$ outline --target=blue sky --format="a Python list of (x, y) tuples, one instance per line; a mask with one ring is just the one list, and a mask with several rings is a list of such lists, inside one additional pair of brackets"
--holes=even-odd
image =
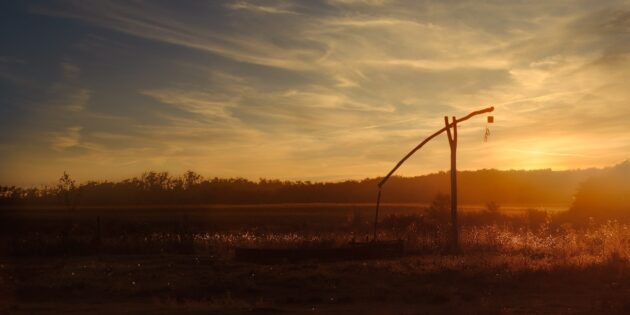
[[(483, 143), (484, 116), (460, 126), (459, 169), (497, 168), (501, 169), (578, 168), (609, 165), (628, 159), (630, 132), (626, 118), (630, 112), (630, 92), (626, 87), (630, 74), (630, 8), (626, 1), (386, 1), (333, 0), (320, 1), (24, 1), (1, 4), (0, 61), (0, 184), (35, 185), (52, 183), (65, 170), (80, 180), (117, 180), (151, 170), (180, 173), (191, 168), (205, 176), (318, 180), (333, 180), (382, 176), (412, 147), (443, 124), (443, 115), (462, 115), (494, 104), (496, 110), (489, 143)], [(446, 135), (431, 143), (400, 169), (400, 175), (415, 175), (449, 168)]]

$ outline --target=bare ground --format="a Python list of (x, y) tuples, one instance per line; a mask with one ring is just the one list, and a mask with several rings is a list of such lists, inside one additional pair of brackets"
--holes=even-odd
[(263, 265), (236, 262), (230, 259), (194, 255), (73, 257), (37, 258), (0, 258), (0, 314), (239, 314), (492, 314), (599, 314), (630, 313), (630, 262), (613, 257), (603, 261), (584, 263), (515, 254), (510, 256), (489, 254), (477, 255), (462, 254), (458, 256), (419, 256), (396, 259), (326, 263), (306, 263)]

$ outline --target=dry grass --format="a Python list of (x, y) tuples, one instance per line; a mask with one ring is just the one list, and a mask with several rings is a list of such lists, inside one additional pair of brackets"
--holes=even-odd
[(93, 221), (75, 221), (66, 240), (59, 237), (59, 225), (64, 220), (39, 222), (18, 219), (12, 232), (3, 234), (5, 253), (0, 259), (0, 314), (61, 313), (108, 313), (124, 311), (146, 314), (182, 313), (188, 314), (317, 313), (412, 314), (532, 314), (626, 313), (630, 310), (630, 232), (626, 223), (614, 221), (573, 225), (552, 216), (531, 211), (525, 215), (507, 216), (496, 213), (463, 214), (461, 231), (462, 251), (457, 255), (442, 254), (449, 226), (441, 218), (419, 213), (386, 214), (381, 222), (380, 237), (405, 239), (408, 256), (399, 259), (337, 262), (323, 264), (315, 262), (263, 265), (236, 262), (230, 259), (235, 246), (299, 247), (310, 246), (333, 246), (370, 237), (371, 225), (366, 215), (350, 212), (342, 216), (325, 216), (317, 222), (306, 222), (296, 217), (284, 221), (270, 220), (254, 224), (241, 217), (242, 225), (193, 224), (194, 220), (173, 220), (168, 224), (160, 217), (111, 221), (103, 220), (103, 231), (98, 253), (94, 251)]

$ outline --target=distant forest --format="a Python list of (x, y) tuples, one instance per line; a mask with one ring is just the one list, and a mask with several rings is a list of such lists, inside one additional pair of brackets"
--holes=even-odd
[[(337, 182), (286, 181), (263, 179), (253, 181), (241, 178), (204, 178), (195, 172), (190, 171), (178, 177), (165, 172), (146, 172), (140, 176), (116, 182), (104, 181), (78, 184), (65, 172), (55, 187), (37, 188), (0, 187), (0, 205), (56, 205), (73, 207), (119, 205), (227, 204), (302, 203), (370, 203), (375, 201), (378, 178)], [(548, 169), (527, 171), (483, 169), (475, 171), (463, 171), (458, 173), (459, 198), (461, 204), (484, 204), (488, 202), (503, 204), (522, 204), (535, 206), (545, 204), (571, 204), (581, 184), (609, 169), (597, 169), (554, 171)], [(384, 185), (382, 203), (426, 203), (432, 201), (438, 193), (446, 194), (450, 192), (450, 172), (440, 172), (414, 177), (393, 177)], [(621, 165), (629, 166), (627, 161)]]

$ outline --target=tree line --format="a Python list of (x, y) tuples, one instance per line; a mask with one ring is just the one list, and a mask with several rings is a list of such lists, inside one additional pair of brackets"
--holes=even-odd
[[(26, 188), (11, 186), (0, 186), (0, 205), (55, 205), (72, 207), (83, 206), (134, 205), (218, 204), (310, 203), (374, 203), (380, 177), (335, 182), (287, 181), (271, 179), (261, 179), (254, 181), (242, 178), (205, 178), (192, 170), (178, 176), (165, 172), (150, 171), (129, 179), (118, 181), (89, 181), (79, 185), (65, 172), (56, 186)], [(537, 170), (508, 170), (482, 169), (484, 170), (458, 172), (459, 199), (461, 204), (481, 204), (492, 201), (504, 204), (570, 204), (579, 185), (587, 179), (602, 172), (598, 169), (555, 171), (549, 169)], [(414, 177), (392, 177), (383, 188), (382, 202), (399, 203), (427, 203), (432, 201), (437, 194), (450, 192), (450, 172), (438, 172)]]

